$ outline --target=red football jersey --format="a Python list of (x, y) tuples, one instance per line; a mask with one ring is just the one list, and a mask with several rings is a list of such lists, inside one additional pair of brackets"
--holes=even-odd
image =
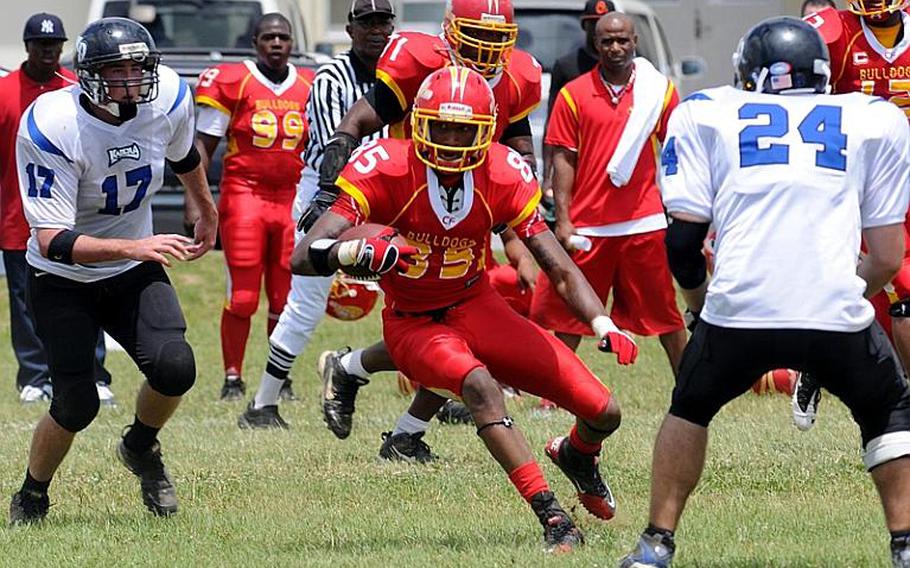
[(424, 312), (452, 305), (485, 288), (476, 284), (486, 279), (487, 248), (493, 227), (508, 225), (521, 237), (527, 238), (545, 230), (546, 226), (536, 210), (542, 193), (529, 167), (517, 152), (493, 143), (484, 164), (464, 174), (461, 207), (449, 213), (436, 177), (417, 156), (410, 140), (381, 139), (360, 147), (335, 183), (344, 191), (331, 210), (356, 224), (371, 222), (395, 227), (420, 252), (413, 258), (417, 261), (404, 275), (393, 271), (380, 280), (388, 305), (405, 312)]
[[(416, 32), (400, 32), (392, 35), (377, 65), (376, 77), (395, 93), (402, 110), (409, 110), (425, 77), (438, 69), (455, 64), (446, 42), (442, 37)], [(508, 125), (526, 117), (537, 107), (541, 98), (541, 66), (530, 54), (517, 49), (512, 51), (504, 71), (490, 82), (497, 105), (497, 123), (493, 139), (498, 142)], [(392, 127), (392, 135), (397, 138), (408, 137), (410, 128), (407, 116), (402, 122)]]
[(578, 227), (596, 227), (629, 221), (664, 212), (659, 188), (656, 181), (659, 149), (666, 135), (667, 122), (679, 99), (671, 81), (664, 95), (662, 113), (648, 144), (643, 149), (628, 184), (620, 188), (614, 186), (607, 171), (607, 166), (617, 147), (628, 120), (633, 102), (634, 81), (614, 104), (611, 94), (600, 78), (600, 65), (570, 82), (560, 92), (553, 106), (548, 125), (545, 140), (547, 144), (563, 147), (578, 152), (574, 188), (570, 210), (571, 222)]
[(846, 10), (838, 11), (830, 7), (817, 13), (806, 17), (806, 21), (818, 30), (828, 45), (831, 62), (831, 85), (834, 93), (862, 92), (866, 94), (879, 96), (899, 106), (910, 119), (910, 23), (910, 15), (903, 13), (904, 27), (903, 39), (893, 48), (884, 48), (860, 17)]
[(306, 104), (314, 74), (310, 71), (290, 66), (290, 72), (286, 80), (277, 85), (265, 78), (251, 61), (211, 67), (201, 74), (196, 90), (196, 103), (216, 109), (229, 117), (228, 134), (228, 148), (224, 158), (223, 178), (227, 185), (238, 183), (267, 191), (294, 192), (303, 166), (301, 155), (307, 141)]

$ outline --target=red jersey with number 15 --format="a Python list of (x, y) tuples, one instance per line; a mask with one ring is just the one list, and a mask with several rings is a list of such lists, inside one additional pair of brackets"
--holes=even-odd
[[(446, 195), (433, 171), (420, 161), (410, 140), (381, 139), (359, 148), (336, 182), (343, 192), (331, 210), (356, 224), (371, 222), (395, 227), (420, 252), (412, 258), (415, 262), (406, 273), (391, 272), (382, 278), (380, 284), (385, 292), (387, 305), (402, 312), (424, 312), (453, 305), (485, 289), (487, 253), (492, 228), (504, 225), (511, 227), (523, 239), (547, 230), (536, 209), (542, 193), (529, 167), (517, 152), (498, 144), (492, 144), (484, 164), (463, 174), (462, 191)], [(457, 206), (446, 207), (447, 200)]]
[(832, 8), (827, 8), (817, 13), (806, 17), (805, 20), (818, 30), (828, 47), (831, 61), (831, 85), (834, 93), (860, 92), (881, 97), (899, 106), (910, 119), (910, 32), (910, 15), (902, 13), (904, 33), (900, 42), (892, 48), (886, 48), (878, 40), (861, 17), (846, 10), (838, 11)]
[(223, 183), (244, 185), (271, 192), (294, 192), (303, 166), (301, 153), (307, 142), (307, 126), (305, 108), (313, 77), (311, 71), (290, 66), (288, 77), (280, 84), (271, 83), (258, 69), (252, 61), (225, 64), (207, 69), (200, 76), (196, 89), (196, 103), (217, 109), (229, 118), (227, 133), (228, 147), (224, 157)]
[[(400, 32), (392, 35), (377, 65), (376, 77), (394, 92), (401, 110), (408, 111), (411, 107), (423, 80), (434, 71), (454, 64), (447, 44), (442, 37), (418, 32)], [(498, 142), (508, 126), (528, 116), (541, 101), (541, 66), (530, 54), (517, 49), (512, 51), (504, 71), (489, 81), (497, 106), (497, 122), (493, 140)], [(410, 136), (410, 124), (406, 117), (402, 124), (393, 126), (392, 133), (395, 138)]]

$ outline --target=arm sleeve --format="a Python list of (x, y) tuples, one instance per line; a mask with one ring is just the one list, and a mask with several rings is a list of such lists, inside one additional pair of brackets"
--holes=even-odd
[(194, 142), (195, 130), (195, 117), (193, 101), (186, 83), (181, 78), (178, 97), (174, 107), (168, 112), (168, 118), (171, 122), (173, 130), (165, 152), (166, 159), (175, 162), (185, 158)]
[(578, 112), (576, 104), (567, 88), (563, 88), (559, 93), (551, 114), (547, 128), (545, 139), (545, 144), (563, 147), (578, 152)]
[(882, 101), (873, 103), (883, 114), (876, 123), (888, 126), (882, 136), (867, 146), (866, 151), (862, 154), (867, 164), (866, 168), (867, 176), (860, 206), (863, 229), (904, 222), (908, 207), (910, 175), (910, 134), (902, 111), (895, 106)]
[(660, 178), (664, 205), (669, 213), (679, 212), (692, 214), (708, 220), (712, 219), (714, 192), (710, 172), (709, 155), (691, 113), (693, 102), (678, 107), (670, 118), (661, 159), (661, 174)]
[(203, 104), (198, 104), (197, 109), (196, 128), (198, 132), (219, 138), (224, 137), (228, 130), (231, 116), (216, 108)]
[(60, 152), (57, 145), (47, 146), (50, 142), (43, 137), (44, 150), (31, 138), (26, 122), (27, 116), (21, 124), (16, 143), (16, 149), (21, 199), (24, 213), (31, 229), (48, 228), (73, 229), (76, 221), (79, 174), (76, 165)]

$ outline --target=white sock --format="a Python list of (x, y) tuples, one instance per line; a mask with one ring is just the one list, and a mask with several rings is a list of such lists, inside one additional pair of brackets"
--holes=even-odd
[(370, 374), (369, 372), (365, 370), (362, 364), (362, 356), (364, 349), (358, 349), (344, 355), (340, 358), (340, 362), (345, 371), (349, 374), (352, 374), (361, 378), (369, 378)]
[(399, 419), (392, 433), (393, 436), (402, 433), (413, 434), (426, 432), (428, 430), (430, 423), (429, 421), (424, 421), (414, 416), (408, 412), (405, 412)]
[(269, 372), (264, 372), (253, 403), (254, 409), (260, 409), (266, 406), (277, 405), (280, 391), (286, 380), (272, 376)]

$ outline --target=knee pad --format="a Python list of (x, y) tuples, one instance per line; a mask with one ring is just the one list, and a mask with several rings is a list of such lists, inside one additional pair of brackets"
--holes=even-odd
[(49, 414), (61, 427), (70, 432), (76, 433), (86, 428), (94, 419), (98, 413), (100, 404), (96, 387), (93, 380), (84, 380), (63, 386), (54, 385), (54, 395), (50, 407)]
[(244, 318), (251, 318), (255, 313), (258, 307), (259, 301), (258, 291), (234, 290), (231, 294), (226, 309), (233, 315)]
[(148, 376), (149, 383), (155, 391), (163, 395), (172, 397), (181, 396), (191, 389), (195, 381), (196, 373), (194, 355), (191, 347), (183, 338), (166, 341), (160, 346), (153, 362), (153, 367)]

